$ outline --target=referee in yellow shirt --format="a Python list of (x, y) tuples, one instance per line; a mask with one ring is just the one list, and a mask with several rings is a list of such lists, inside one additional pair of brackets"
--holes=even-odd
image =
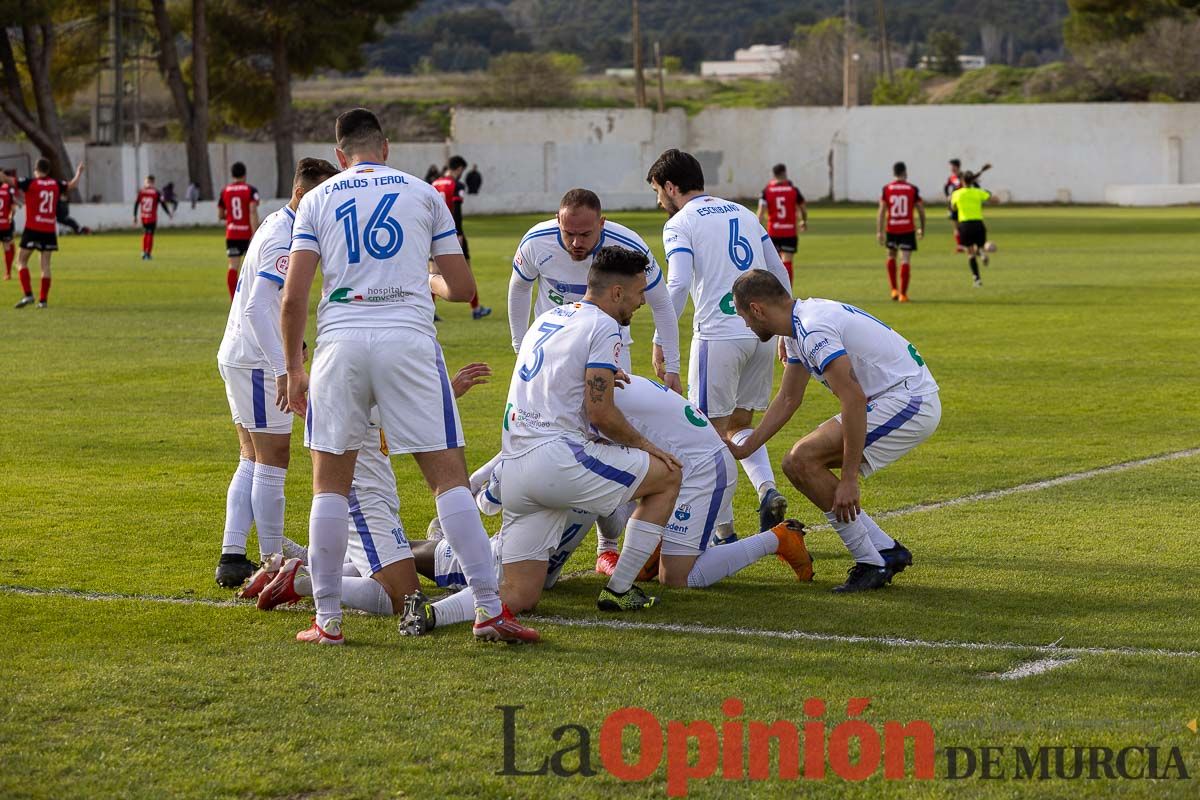
[(978, 258), (981, 253), (985, 265), (989, 262), (986, 247), (987, 233), (983, 218), (982, 208), (985, 203), (994, 202), (991, 193), (978, 186), (979, 173), (969, 171), (962, 174), (963, 186), (955, 190), (950, 197), (950, 206), (956, 212), (960, 244), (968, 251), (969, 263), (976, 287), (982, 286), (978, 263)]

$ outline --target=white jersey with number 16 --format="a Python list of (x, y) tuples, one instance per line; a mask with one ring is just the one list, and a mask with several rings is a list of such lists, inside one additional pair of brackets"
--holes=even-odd
[(300, 202), (293, 230), (292, 251), (316, 251), (322, 259), (323, 290), (317, 314), (317, 335), (340, 328), (412, 328), (435, 337), (433, 304), (428, 285), (428, 261), (431, 256), (461, 253), (453, 220), (441, 195), (424, 181), (382, 164), (362, 162), (347, 169), (308, 192)]

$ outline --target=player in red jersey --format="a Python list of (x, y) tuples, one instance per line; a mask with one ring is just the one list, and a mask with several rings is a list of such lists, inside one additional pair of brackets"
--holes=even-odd
[[(807, 210), (804, 197), (797, 187), (788, 179), (785, 165), (781, 163), (773, 167), (773, 178), (764, 189), (758, 203), (758, 216), (761, 223), (765, 220), (766, 230), (779, 254), (790, 279), (793, 279), (793, 260), (797, 247), (797, 233), (807, 231)], [(797, 211), (800, 217), (797, 224)]]
[(949, 199), (955, 190), (963, 186), (961, 162), (958, 158), (949, 159), (950, 174), (945, 183), (943, 189), (949, 208), (948, 216), (954, 223), (955, 253), (963, 253), (966, 249), (961, 245), (957, 222), (957, 210), (949, 203)]
[[(464, 257), (470, 264), (470, 256), (468, 242), (464, 232), (462, 212), (463, 194), (465, 190), (464, 184), (459, 180), (467, 166), (467, 161), (457, 154), (449, 159), (447, 168), (441, 176), (432, 181), (431, 185), (441, 193), (447, 204), (455, 224), (457, 237), (462, 247)], [(477, 291), (470, 301), (473, 319), (480, 319), (491, 314), (493, 309), (480, 305)]]
[(61, 195), (74, 189), (79, 183), (85, 165), (81, 160), (71, 181), (64, 181), (50, 177), (51, 164), (47, 158), (39, 158), (35, 165), (35, 177), (20, 179), (15, 185), (25, 193), (26, 212), (25, 227), (22, 233), (18, 261), (18, 274), (24, 295), (15, 307), (20, 309), (34, 302), (28, 263), (33, 251), (40, 251), (41, 280), (38, 308), (46, 308), (51, 281), (51, 255), (58, 249), (57, 238), (57, 208)]
[(13, 243), (14, 233), (14, 219), (17, 202), (16, 174), (15, 170), (5, 170), (3, 175), (0, 179), (0, 245), (4, 250), (5, 272), (5, 280), (11, 280), (12, 265), (15, 257), (15, 248)]
[(260, 199), (257, 189), (246, 182), (246, 168), (243, 162), (235, 162), (231, 169), (232, 182), (222, 189), (218, 202), (218, 219), (226, 223), (226, 241), (228, 262), (227, 283), (231, 301), (235, 293), (242, 260), (249, 246), (251, 238), (259, 223), (258, 210)]
[[(877, 241), (887, 248), (888, 257), (886, 263), (891, 289), (891, 299), (908, 303), (911, 253), (917, 250), (917, 239), (922, 238), (926, 221), (924, 206), (918, 188), (907, 181), (906, 165), (902, 162), (896, 162), (893, 168), (894, 180), (883, 187), (877, 218)], [(897, 285), (897, 252), (900, 257), (900, 279)], [(914, 220), (914, 212), (920, 219), (919, 227)]]
[(150, 260), (157, 223), (158, 207), (161, 205), (169, 217), (173, 215), (162, 194), (155, 186), (155, 179), (154, 175), (148, 175), (135, 201), (134, 212), (135, 223), (139, 221), (143, 227), (142, 260)]

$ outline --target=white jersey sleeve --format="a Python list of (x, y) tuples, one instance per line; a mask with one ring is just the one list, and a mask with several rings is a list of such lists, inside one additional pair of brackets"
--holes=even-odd
[[(266, 347), (260, 344), (247, 317), (255, 287), (261, 282), (278, 289), (283, 283), (291, 243), (294, 214), (286, 207), (267, 216), (252, 237), (242, 264), (218, 357), (220, 363), (229, 366), (258, 369), (270, 369), (274, 372), (276, 365)], [(279, 313), (276, 305), (273, 322), (278, 338)], [(257, 310), (262, 313), (261, 302)]]
[(685, 473), (692, 466), (709, 464), (709, 454), (726, 446), (708, 419), (686, 399), (656, 382), (640, 376), (631, 376), (631, 383), (614, 391), (615, 405), (625, 416), (631, 425), (650, 441), (674, 454), (684, 465)]
[(321, 256), (323, 287), (317, 314), (317, 335), (340, 328), (412, 328), (435, 337), (433, 322), (434, 306), (428, 283), (429, 257), (462, 252), (449, 211), (439, 192), (419, 179), (381, 164), (363, 162), (353, 166), (309, 191), (300, 202), (294, 225), (292, 251), (313, 251)]

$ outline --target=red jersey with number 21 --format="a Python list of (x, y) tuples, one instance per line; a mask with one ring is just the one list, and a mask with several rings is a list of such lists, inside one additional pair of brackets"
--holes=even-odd
[(27, 230), (48, 233), (57, 233), (57, 205), (61, 192), (66, 190), (67, 182), (47, 177), (43, 178), (34, 178), (20, 179), (18, 186), (25, 192), (26, 214), (25, 226)]
[(143, 225), (156, 224), (158, 207), (161, 200), (161, 193), (155, 188), (142, 188), (139, 192), (137, 198), (140, 220)]
[(244, 182), (227, 184), (222, 191), (219, 202), (219, 207), (225, 210), (226, 226), (226, 238), (230, 240), (248, 240), (252, 237), (251, 223), (251, 203), (259, 203), (259, 194), (253, 186)]
[(891, 233), (911, 233), (915, 231), (915, 206), (922, 201), (917, 187), (905, 181), (898, 180), (885, 185), (882, 192), (882, 198), (886, 211), (886, 232)]

